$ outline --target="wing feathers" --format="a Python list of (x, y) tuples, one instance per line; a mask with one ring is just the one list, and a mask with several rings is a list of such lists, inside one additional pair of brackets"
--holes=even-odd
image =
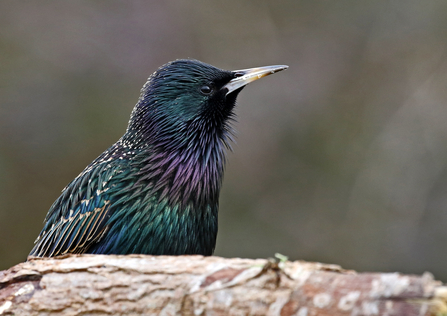
[(110, 205), (109, 201), (105, 201), (104, 206), (96, 208), (92, 211), (83, 213), (78, 212), (67, 218), (61, 217), (55, 226), (54, 224), (49, 230), (42, 233), (29, 256), (51, 256), (49, 257), (70, 253), (82, 253), (86, 251), (91, 243), (98, 240), (105, 228), (105, 224)]

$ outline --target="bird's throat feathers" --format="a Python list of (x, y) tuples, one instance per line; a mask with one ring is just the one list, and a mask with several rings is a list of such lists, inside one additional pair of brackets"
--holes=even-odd
[[(217, 205), (224, 171), (226, 151), (232, 148), (230, 144), (233, 139), (233, 131), (230, 124), (233, 119), (232, 112), (228, 113), (225, 117), (204, 113), (190, 120), (181, 120), (166, 116), (163, 111), (157, 111), (155, 107), (147, 104), (137, 104), (132, 115), (128, 130), (121, 140), (122, 146), (135, 149), (138, 154), (132, 159), (132, 164), (138, 165), (138, 180), (136, 185), (144, 183), (150, 187), (151, 194), (156, 193), (160, 200), (167, 199), (171, 205), (192, 205), (196, 207), (208, 205)], [(149, 100), (154, 103), (158, 100)]]
[[(138, 165), (138, 175), (139, 179), (136, 184), (145, 183), (151, 187), (151, 192), (159, 196), (159, 200), (167, 199), (172, 204), (180, 204), (185, 206), (189, 204), (196, 206), (217, 205), (224, 171), (226, 151), (231, 149), (231, 143), (234, 133), (231, 127), (233, 117), (232, 110), (224, 116), (202, 113), (191, 119), (187, 120), (177, 119), (173, 116), (166, 115), (164, 111), (157, 111), (157, 107), (150, 104), (145, 103), (136, 105), (128, 129), (121, 141), (122, 146), (133, 149), (138, 154), (132, 158), (132, 164)], [(149, 101), (156, 104), (156, 98)]]
[(192, 204), (194, 206), (217, 205), (220, 189), (222, 183), (225, 161), (225, 148), (216, 143), (213, 148), (209, 148), (205, 151), (192, 147), (188, 147), (167, 152), (165, 151), (154, 150), (141, 161), (141, 167), (139, 171), (139, 182), (145, 182), (158, 197), (160, 201), (166, 199), (172, 204), (187, 206)]
[(142, 163), (139, 173), (142, 181), (150, 181), (154, 189), (159, 192), (160, 199), (166, 197), (174, 202), (187, 203), (191, 202), (201, 204), (210, 202), (217, 203), (224, 169), (226, 149), (231, 149), (230, 143), (233, 139), (233, 132), (230, 125), (234, 118), (233, 112), (238, 91), (227, 96), (225, 90), (221, 88), (233, 78), (234, 74), (197, 61), (179, 60), (163, 66), (150, 76), (131, 115), (128, 128), (122, 139), (122, 146), (134, 149), (140, 153), (135, 159), (137, 163)]

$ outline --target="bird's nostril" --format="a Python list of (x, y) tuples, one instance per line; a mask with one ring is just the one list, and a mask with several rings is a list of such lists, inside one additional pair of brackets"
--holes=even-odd
[(241, 77), (245, 74), (242, 72), (236, 72), (234, 75), (236, 78)]

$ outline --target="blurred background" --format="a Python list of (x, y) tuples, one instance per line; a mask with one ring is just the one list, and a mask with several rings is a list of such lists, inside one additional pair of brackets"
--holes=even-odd
[(436, 278), (447, 281), (447, 127), (447, 1), (236, 1), (112, 1), (40, 2), (0, 1), (0, 269), (5, 269), (25, 259), (42, 227), (45, 214), (64, 186), (124, 133), (131, 111), (148, 76), (161, 65), (171, 60), (192, 57), (228, 70), (287, 63), (289, 70), (250, 84), (238, 98), (237, 142), (229, 156), (220, 205), (218, 242), (215, 255), (229, 257), (271, 257), (277, 251), (291, 258), (339, 264), (346, 268), (362, 271), (398, 271), (408, 273), (433, 272)]

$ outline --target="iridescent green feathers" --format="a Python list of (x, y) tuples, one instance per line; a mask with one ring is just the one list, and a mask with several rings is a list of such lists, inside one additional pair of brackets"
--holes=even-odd
[(216, 243), (218, 202), (225, 161), (225, 153), (231, 139), (231, 122), (237, 95), (247, 83), (287, 68), (287, 66), (272, 66), (236, 71), (225, 71), (195, 60), (177, 60), (163, 66), (150, 76), (143, 88), (139, 99), (132, 112), (127, 130), (123, 137), (96, 159), (64, 189), (47, 214), (44, 227), (29, 256), (53, 256), (69, 253), (127, 254), (132, 253), (166, 255), (195, 254), (212, 255)]
[[(44, 228), (38, 238), (30, 256), (52, 256), (68, 253), (107, 253), (121, 254), (134, 253), (157, 254), (196, 254), (211, 255), (214, 250), (217, 232), (218, 197), (224, 168), (225, 154), (231, 130), (228, 124), (235, 102), (236, 95), (227, 98), (219, 89), (233, 78), (233, 74), (193, 60), (179, 60), (163, 66), (149, 78), (132, 113), (127, 131), (123, 137), (94, 161), (75, 179), (67, 186), (48, 212)], [(200, 91), (204, 85), (209, 87), (214, 93)]]

